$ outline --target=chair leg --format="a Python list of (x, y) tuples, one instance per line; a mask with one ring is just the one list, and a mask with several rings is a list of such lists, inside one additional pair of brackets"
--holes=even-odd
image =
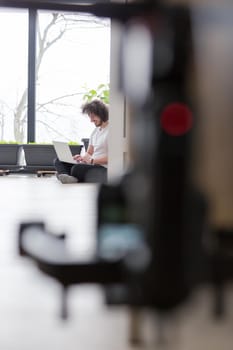
[(129, 323), (130, 321), (129, 328), (129, 341), (131, 345), (136, 346), (140, 345), (142, 343), (141, 330), (141, 316), (140, 311), (139, 309), (135, 307), (131, 307), (129, 311)]
[(67, 296), (68, 292), (68, 287), (63, 285), (62, 287), (61, 304), (61, 319), (66, 320), (68, 319), (68, 300)]
[(224, 287), (222, 283), (217, 284), (219, 285), (215, 285), (215, 291), (214, 289), (215, 297), (214, 314), (216, 318), (220, 318), (224, 316), (225, 309), (224, 306)]

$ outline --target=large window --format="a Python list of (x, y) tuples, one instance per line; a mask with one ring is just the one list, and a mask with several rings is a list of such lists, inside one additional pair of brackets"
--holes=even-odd
[(89, 137), (91, 131), (93, 127), (88, 118), (81, 114), (81, 106), (83, 102), (84, 93), (92, 89), (96, 89), (101, 84), (109, 84), (110, 48), (110, 22), (106, 19), (100, 19), (87, 14), (70, 14), (39, 12), (37, 24), (37, 32), (38, 36), (37, 45), (37, 84), (36, 107), (36, 137), (37, 141), (50, 141), (53, 139), (63, 139), (69, 141), (79, 141), (84, 137)]
[[(26, 142), (28, 135), (27, 130), (31, 124), (35, 124), (35, 142), (50, 142), (54, 139), (61, 139), (69, 141), (78, 141), (89, 136), (93, 127), (88, 118), (81, 114), (81, 107), (85, 93), (91, 90), (98, 90), (98, 85), (109, 85), (110, 55), (110, 21), (106, 19), (100, 19), (88, 14), (59, 13), (43, 11), (38, 11), (34, 20), (36, 28), (35, 97), (35, 111), (28, 116), (28, 106), (31, 100), (27, 104), (28, 88), (28, 66), (30, 70), (30, 60), (28, 65), (28, 11), (10, 10), (0, 10), (0, 43), (1, 47), (0, 72), (0, 139), (22, 142)], [(36, 122), (31, 123), (34, 117)]]
[(27, 59), (28, 55), (27, 51), (28, 39), (28, 12), (26, 11), (0, 10), (0, 47), (1, 47), (0, 62), (0, 140), (14, 141), (23, 139), (26, 132), (27, 108)]

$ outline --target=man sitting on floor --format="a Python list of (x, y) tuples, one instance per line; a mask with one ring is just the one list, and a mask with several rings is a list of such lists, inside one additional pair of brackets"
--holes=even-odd
[(62, 162), (56, 158), (54, 163), (57, 173), (57, 178), (64, 184), (80, 182), (94, 182), (105, 183), (107, 180), (108, 149), (108, 133), (109, 129), (108, 114), (108, 108), (101, 100), (95, 100), (87, 103), (82, 106), (82, 113), (86, 113), (94, 123), (96, 127), (90, 136), (88, 148), (84, 156), (76, 155), (72, 158), (77, 161), (77, 164), (73, 164)]

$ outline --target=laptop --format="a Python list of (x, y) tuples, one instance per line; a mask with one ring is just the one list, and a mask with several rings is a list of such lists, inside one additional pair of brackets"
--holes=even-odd
[(53, 141), (53, 146), (54, 144), (55, 151), (59, 160), (63, 162), (65, 162), (73, 164), (77, 164), (77, 161), (74, 160), (72, 154), (71, 150), (67, 142), (57, 141)]

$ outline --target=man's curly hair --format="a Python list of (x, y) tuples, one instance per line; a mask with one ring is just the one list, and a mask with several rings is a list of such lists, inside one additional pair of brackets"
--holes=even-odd
[(97, 100), (97, 99), (90, 102), (85, 103), (82, 107), (82, 113), (88, 115), (92, 113), (99, 117), (103, 122), (104, 122), (108, 121), (109, 111), (108, 113), (108, 108), (101, 100)]

